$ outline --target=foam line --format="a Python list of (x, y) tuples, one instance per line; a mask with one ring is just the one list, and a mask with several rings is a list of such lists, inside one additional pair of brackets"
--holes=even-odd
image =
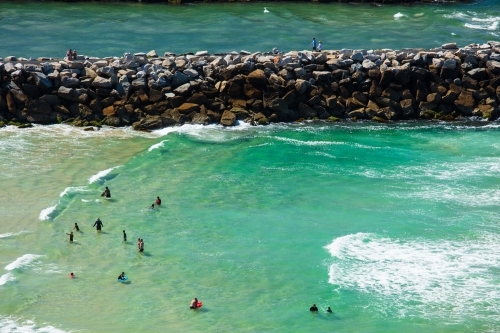
[(113, 170), (122, 166), (121, 164), (120, 166), (116, 166), (102, 171), (100, 171), (96, 174), (90, 177), (89, 180), (89, 184), (91, 184), (106, 176), (108, 174)]

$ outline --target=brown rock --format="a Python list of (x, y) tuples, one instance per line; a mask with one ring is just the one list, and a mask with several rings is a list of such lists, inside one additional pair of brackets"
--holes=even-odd
[(226, 110), (222, 115), (220, 122), (223, 126), (232, 126), (235, 124), (236, 120), (236, 116), (233, 112)]
[(427, 102), (436, 104), (440, 102), (441, 98), (441, 94), (437, 93), (432, 93), (427, 96)]
[(381, 85), (375, 81), (372, 81), (371, 88), (370, 86), (369, 94), (375, 97), (380, 97), (382, 93), (383, 89)]
[(316, 111), (306, 104), (301, 102), (300, 104), (299, 102), (299, 108), (300, 116), (306, 118), (312, 118), (316, 116), (318, 116), (317, 115)]
[(110, 116), (116, 116), (116, 112), (114, 107), (115, 106), (111, 105), (102, 110), (103, 115), (107, 117)]
[(199, 92), (193, 94), (185, 101), (188, 103), (192, 103), (200, 105), (206, 103), (207, 99), (207, 98), (203, 93)]
[(208, 125), (210, 122), (210, 118), (208, 115), (199, 113), (196, 113), (192, 118), (191, 124), (197, 124)]
[(244, 87), (244, 94), (249, 98), (253, 98), (258, 99), (262, 98), (262, 93), (261, 91), (250, 84), (245, 84)]
[(198, 104), (192, 103), (184, 103), (177, 108), (177, 109), (180, 114), (188, 114), (192, 112), (198, 112), (200, 111), (200, 107)]
[(252, 72), (247, 76), (247, 80), (250, 84), (254, 85), (263, 86), (267, 84), (267, 79), (264, 71), (259, 69), (256, 70)]
[(413, 107), (413, 103), (412, 99), (405, 99), (400, 101), (400, 105), (402, 110), (402, 113), (404, 117), (410, 117), (414, 115), (415, 111)]
[(474, 109), (475, 103), (475, 102), (471, 92), (462, 91), (454, 103), (457, 108), (461, 111), (463, 115), (468, 116), (472, 115), (472, 113)]
[(460, 93), (461, 91), (460, 87), (454, 84), (450, 84), (449, 90), (448, 91), (444, 97), (442, 97), (442, 102), (449, 104), (453, 103), (456, 99)]

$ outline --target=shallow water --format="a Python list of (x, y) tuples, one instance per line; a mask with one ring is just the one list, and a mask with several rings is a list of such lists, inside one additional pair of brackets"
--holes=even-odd
[(166, 51), (178, 53), (208, 50), (213, 53), (245, 50), (252, 51), (269, 51), (275, 47), (284, 51), (309, 49), (312, 37), (322, 40), (324, 49), (360, 48), (370, 49), (381, 48), (400, 49), (406, 47), (438, 47), (447, 42), (456, 42), (461, 46), (476, 42), (480, 43), (499, 38), (500, 2), (493, 0), (483, 0), (470, 3), (402, 5), (374, 7), (367, 4), (354, 5), (337, 3), (323, 4), (276, 2), (216, 4), (196, 4), (177, 6), (165, 4), (117, 3), (75, 3), (16, 1), (1, 1), (0, 6), (0, 38), (2, 45), (0, 57), (12, 55), (35, 58), (40, 56), (63, 57), (68, 48), (77, 49), (79, 54), (95, 56), (119, 56), (126, 52), (147, 52), (154, 49), (161, 55)]
[[(10, 127), (0, 130), (1, 175), (0, 224), (0, 332), (9, 332), (11, 328), (40, 332), (121, 331), (254, 332), (325, 331), (374, 332), (496, 332), (500, 319), (498, 224), (500, 153), (497, 124), (464, 124), (408, 123), (396, 125), (354, 124), (298, 124), (226, 129), (216, 126), (185, 126), (144, 134), (125, 129), (106, 129), (92, 133), (61, 125), (42, 126), (21, 130)], [(194, 296), (205, 303), (201, 311), (190, 311), (187, 307)], [(66, 234), (76, 221), (81, 230), (70, 245)], [(100, 235), (91, 227), (98, 216), (105, 224)], [(145, 253), (139, 254), (135, 245), (138, 237), (145, 238)], [(124, 270), (129, 277), (129, 284), (117, 283), (116, 278)], [(154, 210), (147, 209), (159, 194), (163, 206)], [(111, 188), (112, 200), (99, 197), (105, 186)], [(307, 311), (312, 302), (318, 304), (321, 313), (314, 315)], [(122, 229), (127, 231), (128, 243), (122, 242)], [(325, 314), (326, 306), (331, 306), (335, 314)], [(76, 279), (67, 278), (74, 271)]]

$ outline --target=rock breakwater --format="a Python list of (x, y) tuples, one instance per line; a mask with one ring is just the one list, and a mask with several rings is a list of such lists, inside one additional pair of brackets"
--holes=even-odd
[(45, 124), (66, 122), (79, 126), (132, 126), (138, 130), (151, 130), (188, 123), (195, 124), (219, 123), (225, 126), (233, 126), (237, 120), (262, 125), (274, 122), (289, 122), (309, 119), (330, 121), (364, 119), (382, 122), (410, 119), (434, 119), (450, 121), (473, 116), (493, 121), (499, 116), (500, 88), (500, 42), (488, 42), (459, 48), (453, 42), (436, 49), (370, 50), (343, 50), (316, 52), (252, 53), (244, 51), (225, 54), (211, 54), (204, 50), (193, 54), (175, 55), (167, 52), (161, 57), (154, 51), (104, 59), (80, 56), (74, 61), (47, 59), (28, 59), (8, 57), (0, 61), (0, 126), (8, 123), (26, 127), (32, 123)]

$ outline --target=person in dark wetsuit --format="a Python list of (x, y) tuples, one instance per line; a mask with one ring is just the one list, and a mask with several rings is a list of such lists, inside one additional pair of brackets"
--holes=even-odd
[(78, 223), (75, 223), (73, 230), (80, 231), (79, 228), (80, 227), (76, 224)]
[(330, 306), (329, 305), (326, 311), (326, 312), (331, 313), (333, 313), (333, 311), (332, 311)]
[(126, 242), (127, 240), (127, 236), (125, 230), (123, 230), (123, 241)]
[(70, 236), (69, 238), (69, 242), (72, 243), (73, 241), (73, 232), (68, 233), (70, 234), (66, 233), (66, 234)]
[(105, 191), (100, 195), (103, 197), (110, 198), (111, 196), (110, 191), (108, 187), (106, 187)]
[(144, 242), (142, 238), (141, 238), (138, 245), (139, 247), (139, 252), (144, 252)]
[(160, 200), (159, 196), (157, 196), (156, 201), (156, 205), (160, 206), (161, 204), (161, 198)]
[(93, 227), (97, 227), (96, 228), (97, 231), (101, 231), (101, 228), (103, 225), (102, 221), (101, 221), (99, 217), (94, 224)]
[(121, 281), (125, 280), (124, 277), (125, 279), (125, 274), (123, 271), (118, 278), (118, 280), (123, 280)]
[(315, 303), (314, 305), (313, 303), (312, 307), (310, 307), (309, 311), (317, 313), (318, 311), (318, 309)]
[(154, 209), (154, 204), (152, 204), (150, 208), (150, 209)]

